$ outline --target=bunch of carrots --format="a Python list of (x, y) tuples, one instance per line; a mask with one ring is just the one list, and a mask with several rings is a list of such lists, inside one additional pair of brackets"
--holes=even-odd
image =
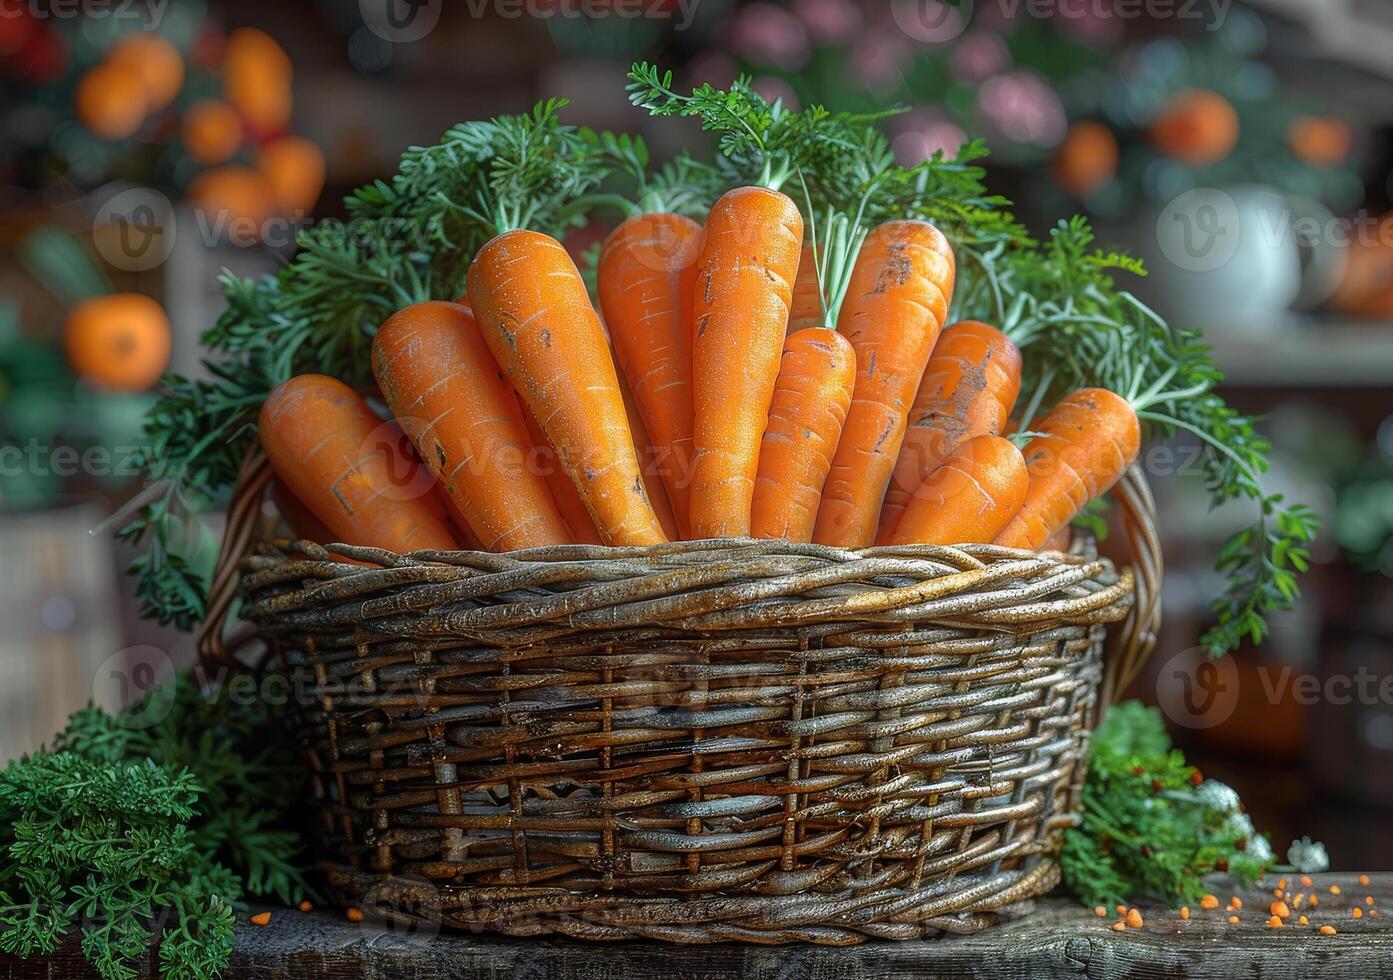
[(992, 543), (1027, 550), (1053, 545), (1084, 506), (1111, 487), (1138, 455), (1140, 432), (1136, 408), (1127, 398), (1099, 388), (1074, 391), (1024, 433), (1013, 415), (1021, 383), (1022, 355), (1004, 332), (974, 319), (946, 324), (955, 282), (955, 255), (943, 233), (923, 220), (890, 220), (864, 230), (843, 215), (829, 215), (820, 236), (794, 200), (770, 183), (729, 189), (700, 222), (666, 210), (633, 214), (607, 237), (598, 256), (595, 299), (567, 249), (553, 236), (524, 226), (504, 228), (472, 257), (462, 297), (406, 305), (381, 323), (371, 345), (376, 391), (363, 393), (325, 375), (297, 375), (274, 390), (260, 412), (259, 438), (277, 477), (281, 509), (299, 536), (406, 552), (464, 548), (502, 551), (568, 543), (644, 546), (680, 539), (756, 537), (859, 548), (877, 545)]

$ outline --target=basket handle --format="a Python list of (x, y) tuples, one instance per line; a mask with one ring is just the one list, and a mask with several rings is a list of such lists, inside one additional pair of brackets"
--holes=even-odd
[(1163, 555), (1157, 524), (1156, 503), (1140, 467), (1135, 461), (1111, 491), (1121, 509), (1124, 529), (1132, 557), (1136, 588), (1135, 602), (1127, 618), (1113, 636), (1106, 655), (1100, 703), (1105, 706), (1115, 702), (1141, 670), (1156, 645), (1161, 617), (1160, 599), (1163, 574)]
[(236, 598), (240, 563), (251, 551), (260, 519), (262, 502), (273, 475), (268, 461), (259, 444), (254, 444), (244, 459), (229, 504), (226, 527), (210, 582), (205, 618), (197, 634), (196, 647), (200, 663), (205, 670), (243, 666), (236, 660), (235, 653), (253, 641), (254, 635), (250, 629), (230, 638), (224, 636), (228, 616)]

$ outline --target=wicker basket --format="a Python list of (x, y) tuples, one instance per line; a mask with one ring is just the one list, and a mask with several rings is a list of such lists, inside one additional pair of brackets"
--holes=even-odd
[[(1136, 469), (1116, 488), (1135, 565), (1119, 573), (1083, 538), (1069, 554), (1031, 554), (992, 546), (871, 548), (860, 552), (772, 541), (714, 540), (625, 549), (576, 545), (502, 555), (467, 552), (403, 557), (371, 549), (281, 542), (252, 550), (268, 473), (262, 458), (249, 459), (235, 499), (200, 650), (210, 662), (231, 656), (221, 625), (238, 594), (274, 668), (308, 673), (298, 715), (321, 809), (325, 866), (335, 899), (401, 919), (517, 935), (563, 934), (584, 939), (846, 943), (978, 930), (1055, 885), (1060, 833), (1076, 821), (1089, 734), (1100, 709), (1137, 671), (1154, 644), (1161, 568), (1152, 497)], [(385, 567), (331, 561), (331, 553)]]

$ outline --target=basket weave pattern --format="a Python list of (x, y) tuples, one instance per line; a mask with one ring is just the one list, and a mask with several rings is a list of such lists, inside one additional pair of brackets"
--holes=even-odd
[[(847, 943), (980, 929), (1058, 881), (1052, 854), (1076, 814), (1088, 740), (1101, 703), (1137, 669), (1154, 635), (1159, 564), (1149, 493), (1134, 473), (1118, 491), (1137, 567), (1117, 571), (1082, 541), (1071, 555), (1037, 555), (989, 546), (875, 548), (859, 552), (774, 541), (698, 541), (633, 550), (570, 546), (499, 555), (469, 552), (403, 557), (366, 548), (268, 545), (241, 562), (242, 611), (282, 664), (310, 676), (299, 720), (314, 769), (331, 887), (344, 904), (372, 904), (390, 916), (519, 935), (558, 933), (590, 939)], [(1104, 650), (1108, 624), (1124, 622), (1106, 658)], [(330, 560), (333, 554), (386, 566), (369, 568)]]

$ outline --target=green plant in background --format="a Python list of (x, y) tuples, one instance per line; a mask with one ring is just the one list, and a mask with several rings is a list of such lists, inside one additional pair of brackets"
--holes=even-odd
[(1197, 903), (1205, 891), (1203, 875), (1224, 871), (1245, 884), (1252, 884), (1275, 862), (1268, 839), (1255, 831), (1233, 790), (1212, 780), (1203, 780), (1172, 745), (1158, 710), (1133, 701), (1112, 706), (1093, 737), (1088, 776), (1084, 787), (1081, 825), (1067, 830), (1060, 859), (1065, 885), (1086, 904), (1108, 906), (1146, 896), (1172, 904)]
[(237, 704), (226, 687), (205, 692), (186, 674), (117, 716), (90, 707), (76, 713), (51, 747), (10, 763), (0, 775), (0, 950), (25, 956), (52, 952), (72, 929), (80, 932), (82, 953), (105, 980), (133, 978), (154, 934), (158, 933), (161, 974), (172, 978), (208, 978), (226, 966), (231, 952), (236, 906), (247, 896), (292, 903), (309, 893), (291, 806), (299, 798), (304, 771), (292, 742), (278, 729), (266, 704)]

